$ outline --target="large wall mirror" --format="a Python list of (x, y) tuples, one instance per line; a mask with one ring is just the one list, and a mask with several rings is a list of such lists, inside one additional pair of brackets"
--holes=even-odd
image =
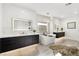
[(18, 18), (14, 19), (12, 19), (13, 21), (13, 31), (26, 31), (30, 29), (31, 29), (31, 22), (32, 24), (31, 20), (24, 19)]
[(47, 22), (39, 22), (37, 23), (38, 27), (39, 33), (49, 33), (49, 23)]

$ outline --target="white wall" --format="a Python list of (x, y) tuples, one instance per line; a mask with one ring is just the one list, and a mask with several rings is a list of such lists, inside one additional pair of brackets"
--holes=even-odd
[(51, 35), (54, 31), (54, 21), (53, 17), (50, 17), (50, 33)]
[(53, 17), (49, 16), (42, 15), (38, 15), (37, 17), (37, 21), (40, 22), (47, 22), (49, 24), (48, 27), (48, 33), (53, 33)]
[(0, 37), (2, 34), (2, 4), (0, 4)]
[(17, 6), (10, 4), (3, 4), (2, 8), (3, 6), (3, 12), (4, 10), (3, 15), (3, 19), (2, 23), (3, 27), (2, 25), (3, 29), (2, 27), (3, 33), (3, 35), (9, 35), (14, 34), (12, 27), (12, 23), (11, 23), (13, 18), (20, 18), (28, 20), (34, 20), (32, 25), (33, 25), (34, 30), (36, 27), (36, 14), (31, 10)]
[(61, 25), (61, 21), (63, 21), (59, 18), (50, 16), (38, 15), (37, 18), (38, 20), (36, 21), (41, 22), (48, 22), (49, 24), (49, 33), (52, 34), (54, 32), (56, 32), (56, 26), (57, 24), (60, 32), (60, 28), (63, 27)]
[[(37, 31), (38, 25), (37, 27), (37, 22), (49, 22), (50, 23), (49, 28), (50, 33), (53, 33), (54, 29), (53, 26), (55, 25), (53, 23), (59, 24), (59, 23), (58, 19), (54, 19), (52, 16), (52, 18), (49, 16), (39, 15), (34, 12), (34, 11), (27, 8), (24, 8), (20, 6), (18, 6), (11, 4), (4, 4), (2, 5), (3, 13), (2, 18), (3, 16), (2, 23), (2, 27), (3, 35), (13, 35), (14, 34), (15, 36), (16, 32), (13, 31), (12, 24), (12, 19), (15, 18), (19, 18), (28, 20), (32, 20), (33, 24), (32, 25), (33, 29), (36, 29)], [(55, 20), (55, 21), (54, 22), (54, 20)]]
[[(63, 27), (66, 34), (66, 37), (73, 40), (78, 40), (79, 42), (79, 18), (67, 18), (69, 19), (64, 19), (62, 22)], [(70, 22), (76, 22), (76, 29), (67, 29), (67, 23)]]
[[(43, 15), (39, 15), (38, 13), (37, 18), (37, 22), (39, 22), (37, 23), (42, 22), (46, 23), (44, 22), (49, 23), (50, 23), (49, 20), (50, 22), (50, 17), (48, 17)], [(39, 28), (38, 27), (37, 25), (38, 30), (37, 28), (38, 32), (39, 32)], [(50, 30), (48, 27), (48, 34)], [(48, 26), (49, 26), (49, 25), (48, 24)]]
[(63, 21), (59, 18), (55, 17), (53, 17), (53, 23), (54, 29), (53, 27), (54, 32), (57, 32), (57, 28), (59, 28), (58, 32), (59, 30), (60, 32), (60, 28), (63, 27), (61, 25), (61, 21)]

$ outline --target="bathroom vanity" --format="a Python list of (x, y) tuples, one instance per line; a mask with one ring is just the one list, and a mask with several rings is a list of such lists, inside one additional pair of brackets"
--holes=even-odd
[[(0, 53), (5, 53), (6, 52), (15, 50), (23, 48), (34, 45), (39, 43), (39, 35), (37, 34), (33, 35), (28, 35), (20, 36), (6, 37), (0, 38)], [(26, 50), (28, 53), (27, 49)]]
[(65, 32), (53, 32), (53, 34), (56, 34), (56, 38), (64, 37), (65, 36)]

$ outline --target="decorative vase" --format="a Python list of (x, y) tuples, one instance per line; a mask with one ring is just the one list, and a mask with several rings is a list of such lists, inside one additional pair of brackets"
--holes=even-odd
[(63, 32), (63, 28), (61, 28), (62, 33)]

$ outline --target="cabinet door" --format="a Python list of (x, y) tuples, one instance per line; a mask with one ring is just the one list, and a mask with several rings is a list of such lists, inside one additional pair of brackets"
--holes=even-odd
[(0, 53), (1, 51), (1, 37), (0, 39)]
[(32, 39), (33, 45), (35, 42), (35, 44), (39, 43), (39, 35), (35, 35), (37, 36), (30, 37), (35, 39)]
[(1, 51), (4, 52), (16, 49), (20, 48), (31, 45), (39, 43), (39, 35), (32, 35), (28, 36), (24, 36), (14, 37), (2, 38), (1, 43), (1, 49), (2, 47)]
[(5, 52), (11, 50), (12, 50), (23, 47), (27, 46), (32, 44), (32, 39), (29, 38), (31, 37), (24, 36), (22, 37), (18, 37), (8, 38), (2, 39), (2, 51)]

